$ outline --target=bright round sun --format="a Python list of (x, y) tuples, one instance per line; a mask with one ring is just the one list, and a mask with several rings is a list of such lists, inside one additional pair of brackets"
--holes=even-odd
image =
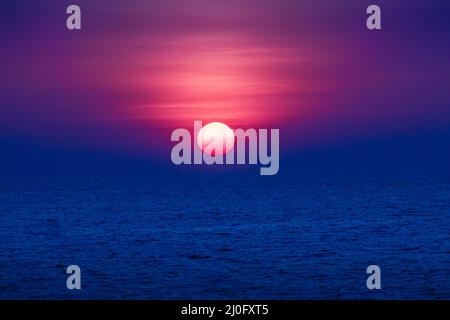
[(198, 134), (197, 139), (197, 143), (200, 148), (203, 152), (208, 154), (212, 156), (221, 155), (225, 154), (233, 148), (234, 144), (234, 133), (232, 129), (225, 124), (220, 122), (211, 122), (201, 128)]

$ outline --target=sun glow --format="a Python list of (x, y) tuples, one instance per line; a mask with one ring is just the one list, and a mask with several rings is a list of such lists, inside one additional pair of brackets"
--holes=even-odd
[(292, 98), (299, 94), (299, 89), (306, 90), (307, 86), (303, 83), (299, 87), (298, 80), (279, 76), (279, 70), (285, 70), (288, 66), (292, 69), (300, 63), (299, 52), (258, 44), (249, 45), (238, 35), (231, 36), (223, 35), (211, 37), (207, 35), (199, 37), (185, 37), (182, 42), (161, 44), (163, 54), (147, 54), (138, 60), (151, 61), (152, 65), (133, 75), (133, 88), (147, 92), (143, 96), (144, 103), (138, 105), (136, 115), (141, 119), (145, 117), (154, 121), (160, 121), (171, 127), (184, 125), (195, 119), (211, 122), (219, 119), (232, 126), (250, 126), (263, 125), (275, 120), (282, 120), (299, 108), (299, 104), (306, 104), (305, 99), (299, 100)]
[(232, 129), (225, 124), (220, 122), (212, 122), (202, 127), (198, 134), (197, 139), (197, 143), (201, 150), (206, 153), (212, 156), (221, 155), (225, 154), (233, 148), (234, 144), (234, 133)]

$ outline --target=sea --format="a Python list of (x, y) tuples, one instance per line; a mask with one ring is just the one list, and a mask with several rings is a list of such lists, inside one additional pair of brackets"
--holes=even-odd
[[(158, 177), (42, 178), (2, 182), (0, 186), (0, 299), (450, 299), (450, 176), (418, 177), (277, 177), (213, 175), (205, 176), (162, 175)], [(69, 290), (66, 285), (69, 265), (78, 265), (81, 270), (81, 290)], [(369, 290), (367, 286), (367, 268), (372, 265), (380, 266), (381, 289)]]

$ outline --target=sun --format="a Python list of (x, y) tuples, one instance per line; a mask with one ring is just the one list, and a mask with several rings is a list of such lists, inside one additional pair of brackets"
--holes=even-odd
[(200, 148), (203, 152), (208, 154), (212, 156), (219, 156), (227, 153), (233, 148), (234, 144), (234, 138), (235, 138), (233, 130), (225, 124), (220, 122), (211, 122), (201, 128), (197, 136), (197, 143)]

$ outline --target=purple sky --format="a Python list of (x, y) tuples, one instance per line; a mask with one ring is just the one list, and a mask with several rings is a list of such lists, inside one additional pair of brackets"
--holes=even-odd
[(448, 1), (375, 1), (382, 9), (382, 31), (368, 31), (365, 26), (365, 8), (373, 2), (351, 0), (347, 1), (210, 0), (148, 1), (75, 1), (82, 9), (82, 31), (70, 32), (65, 28), (65, 9), (68, 4), (63, 1), (18, 1), (0, 5), (0, 31), (2, 42), (0, 49), (0, 136), (6, 139), (20, 138), (43, 145), (69, 149), (112, 150), (127, 154), (147, 154), (170, 148), (169, 133), (177, 127), (191, 127), (194, 120), (225, 122), (232, 127), (280, 128), (285, 148), (297, 153), (305, 149), (369, 139), (416, 134), (450, 128), (450, 13)]

